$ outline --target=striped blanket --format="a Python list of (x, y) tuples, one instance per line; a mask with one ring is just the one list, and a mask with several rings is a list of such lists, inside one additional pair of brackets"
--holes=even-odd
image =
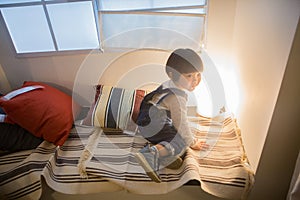
[(41, 177), (43, 177), (49, 187), (56, 191), (68, 194), (87, 194), (125, 190), (131, 193), (142, 194), (164, 194), (172, 191), (186, 184), (190, 181), (198, 181), (202, 190), (216, 196), (229, 199), (242, 199), (246, 198), (253, 184), (254, 175), (249, 167), (238, 127), (235, 120), (227, 118), (220, 123), (216, 123), (207, 118), (192, 118), (191, 126), (197, 137), (205, 139), (210, 145), (210, 149), (204, 152), (188, 149), (184, 162), (179, 170), (161, 169), (159, 173), (162, 179), (162, 183), (155, 183), (147, 176), (142, 168), (137, 162), (133, 154), (143, 147), (146, 142), (140, 135), (128, 134), (116, 131), (105, 132), (101, 129), (78, 125), (73, 128), (66, 143), (59, 148), (47, 142), (43, 142), (37, 149), (10, 154), (0, 157), (0, 199), (38, 199), (41, 195)]

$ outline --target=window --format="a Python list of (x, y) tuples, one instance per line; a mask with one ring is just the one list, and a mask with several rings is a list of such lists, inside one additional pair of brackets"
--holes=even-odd
[(207, 0), (97, 0), (0, 0), (0, 7), (1, 14), (11, 38), (17, 54), (21, 54), (41, 52), (59, 52), (66, 51), (100, 49), (104, 50), (113, 49), (121, 49), (156, 48), (170, 50), (180, 47), (187, 47), (197, 49), (205, 44), (205, 33), (207, 6)]
[(97, 18), (95, 18), (95, 2), (91, 1), (69, 1), (39, 0), (5, 0), (0, 2), (1, 13), (6, 25), (17, 53), (48, 52), (53, 52), (71, 50), (78, 50), (100, 48), (97, 26)]
[(205, 31), (207, 7), (207, 0), (142, 0), (98, 0), (98, 8), (100, 13), (101, 27), (101, 40), (104, 49), (111, 48), (149, 48), (172, 49), (180, 47), (189, 47), (195, 49), (197, 49), (205, 44)]

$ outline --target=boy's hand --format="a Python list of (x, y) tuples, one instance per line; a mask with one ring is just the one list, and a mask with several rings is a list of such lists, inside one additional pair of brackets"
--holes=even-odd
[(209, 146), (206, 142), (197, 138), (193, 145), (191, 146), (190, 147), (195, 150), (208, 150)]

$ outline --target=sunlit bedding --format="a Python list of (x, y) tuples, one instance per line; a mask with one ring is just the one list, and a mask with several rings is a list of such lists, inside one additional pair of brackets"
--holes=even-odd
[(130, 193), (141, 194), (163, 194), (171, 192), (193, 182), (193, 187), (200, 189), (215, 196), (231, 199), (242, 199), (246, 197), (253, 184), (253, 174), (249, 167), (238, 127), (235, 120), (229, 117), (219, 122), (214, 122), (210, 118), (200, 117), (190, 119), (192, 129), (196, 129), (197, 137), (212, 141), (212, 148), (206, 152), (200, 152), (189, 149), (182, 167), (177, 170), (163, 169), (159, 171), (163, 183), (155, 183), (147, 176), (134, 158), (133, 153), (142, 148), (146, 141), (140, 135), (113, 130), (103, 132), (101, 128), (95, 128), (91, 126), (76, 125), (72, 128), (69, 136), (64, 145), (57, 147), (46, 141), (42, 142), (36, 149), (17, 152), (0, 157), (0, 193), (3, 198), (14, 199), (39, 199), (42, 193), (41, 179), (44, 179), (48, 186), (55, 191), (67, 194), (89, 194), (124, 190)]
[[(4, 115), (12, 121), (17, 119), (16, 124), (23, 124), (23, 127), (18, 127), (18, 134), (21, 128), (25, 128), (30, 131), (19, 141), (18, 147), (5, 152), (0, 157), (0, 199), (43, 199), (48, 191), (42, 190), (47, 188), (54, 192), (72, 195), (89, 194), (99, 194), (107, 192), (125, 191), (130, 194), (147, 195), (168, 194), (180, 188), (191, 187), (206, 194), (227, 199), (242, 199), (246, 198), (253, 184), (254, 177), (248, 162), (237, 123), (230, 113), (222, 113), (221, 117), (211, 118), (200, 116), (189, 116), (190, 126), (196, 136), (206, 141), (210, 146), (209, 150), (203, 151), (188, 150), (181, 168), (174, 170), (164, 168), (159, 171), (163, 183), (155, 183), (148, 177), (133, 155), (146, 144), (146, 140), (137, 133), (135, 122), (141, 101), (148, 91), (139, 89), (126, 89), (102, 85), (95, 86), (94, 102), (91, 107), (84, 111), (69, 97), (46, 84), (35, 82), (30, 82), (30, 90), (10, 98), (0, 98), (0, 104), (4, 111)], [(13, 112), (15, 106), (20, 106), (25, 113), (29, 113), (31, 118), (35, 119), (35, 123), (28, 123), (28, 116), (21, 117), (24, 113)], [(34, 137), (46, 139), (44, 141), (28, 145), (32, 139), (27, 136), (33, 132)], [(50, 95), (52, 99), (64, 98), (63, 105), (57, 101), (47, 101)], [(58, 129), (53, 130), (53, 124), (44, 124), (48, 120), (54, 122)], [(75, 118), (70, 127), (70, 120), (72, 111)], [(28, 87), (28, 82), (25, 82), (20, 91), (22, 91)], [(43, 134), (39, 135), (38, 127), (43, 128)], [(5, 141), (1, 141), (3, 146), (10, 147), (14, 145), (7, 145)], [(8, 137), (3, 139), (9, 142), (12, 138)], [(6, 125), (11, 122), (4, 118)], [(20, 147), (26, 143), (26, 149)], [(40, 103), (44, 106), (35, 106)], [(24, 101), (28, 103), (24, 107)], [(44, 111), (47, 115), (41, 115)], [(78, 115), (80, 109), (82, 114)], [(15, 137), (16, 133), (10, 136)], [(62, 125), (67, 121), (67, 125)]]

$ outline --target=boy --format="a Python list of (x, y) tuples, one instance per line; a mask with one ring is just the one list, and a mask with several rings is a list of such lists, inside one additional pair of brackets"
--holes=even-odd
[(154, 91), (145, 96), (141, 105), (137, 122), (139, 131), (143, 137), (149, 141), (152, 145), (147, 145), (137, 153), (135, 155), (136, 158), (151, 179), (156, 182), (162, 182), (158, 174), (159, 167), (165, 167), (173, 169), (179, 168), (183, 162), (181, 156), (183, 156), (187, 148), (190, 147), (195, 150), (199, 150), (209, 147), (205, 143), (195, 138), (189, 127), (187, 117), (187, 109), (186, 105), (187, 99), (187, 95), (185, 91), (193, 91), (199, 84), (201, 80), (201, 73), (203, 70), (203, 64), (201, 59), (197, 53), (190, 49), (176, 49), (169, 57), (166, 64), (166, 72), (170, 80), (166, 81)]

